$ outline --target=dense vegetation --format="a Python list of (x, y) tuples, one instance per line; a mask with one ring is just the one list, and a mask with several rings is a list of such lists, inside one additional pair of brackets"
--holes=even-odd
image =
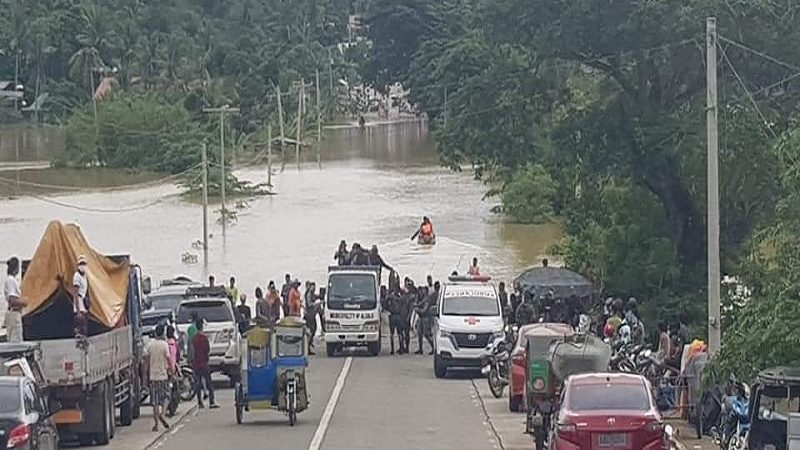
[(676, 1), (452, 0), (375, 0), (367, 17), (374, 50), (363, 74), (379, 86), (398, 78), (410, 87), (415, 100), (430, 114), (441, 156), (454, 169), (470, 163), (501, 196), (506, 213), (520, 221), (537, 221), (552, 211), (563, 222), (566, 236), (560, 248), (569, 266), (579, 270), (589, 266), (602, 281), (606, 293), (635, 296), (646, 302), (652, 317), (689, 320), (701, 335), (705, 327), (706, 148), (705, 143), (705, 17), (716, 15), (721, 36), (719, 84), (720, 108), (721, 221), (723, 273), (739, 275), (751, 290), (751, 296), (725, 308), (725, 348), (716, 363), (724, 369), (753, 373), (747, 366), (800, 362), (800, 347), (786, 338), (796, 326), (797, 314), (784, 314), (787, 303), (797, 303), (800, 244), (797, 239), (800, 205), (794, 199), (798, 184), (794, 159), (800, 133), (792, 119), (800, 92), (794, 74), (800, 70), (800, 49), (785, 44), (800, 38), (800, 18), (796, 5), (771, 2)]
[[(50, 120), (66, 122), (70, 148), (61, 163), (76, 165), (92, 164), (145, 168), (175, 172), (183, 171), (199, 162), (199, 141), (216, 145), (218, 118), (201, 113), (204, 106), (231, 105), (241, 107), (241, 114), (230, 117), (229, 143), (247, 135), (261, 136), (266, 121), (277, 121), (277, 87), (282, 91), (287, 133), (296, 127), (297, 86), (303, 77), (307, 85), (314, 82), (315, 72), (319, 70), (327, 107), (332, 106), (331, 84), (340, 77), (355, 74), (355, 63), (347, 63), (335, 44), (347, 40), (347, 19), (357, 6), (355, 0), (0, 0), (0, 80), (19, 80), (25, 87), (26, 102), (30, 104), (42, 93), (49, 93)], [(98, 100), (96, 118), (90, 95), (106, 75), (116, 80), (111, 99)], [(309, 118), (317, 116), (312, 106), (306, 108)], [(209, 154), (218, 153), (219, 147), (209, 147)], [(313, 106), (313, 89), (306, 88)]]

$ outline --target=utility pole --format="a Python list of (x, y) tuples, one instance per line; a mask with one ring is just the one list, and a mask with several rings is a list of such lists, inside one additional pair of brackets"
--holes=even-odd
[(285, 169), (285, 146), (284, 148), (285, 141), (284, 124), (281, 94), (280, 86), (278, 85), (276, 88), (276, 92), (278, 104), (279, 129), (280, 133), (280, 149), (282, 161), (281, 172)]
[(272, 126), (269, 122), (267, 126), (268, 136), (268, 140), (267, 138), (268, 144), (267, 152), (268, 158), (268, 175), (267, 186), (271, 188), (274, 186), (271, 181), (272, 169)]
[(444, 91), (444, 95), (443, 114), (443, 118), (444, 126), (445, 130), (447, 128), (448, 114), (448, 89), (446, 85), (445, 84)]
[(321, 148), (320, 150), (321, 142), (321, 113), (320, 94), (319, 75), (319, 71), (317, 68), (316, 73), (316, 97), (317, 119), (317, 141), (316, 145), (317, 155), (317, 160), (319, 168), (321, 168)]
[(304, 80), (305, 79), (301, 78), (300, 85), (298, 92), (298, 108), (297, 119), (296, 142), (296, 163), (299, 170), (300, 168), (300, 145), (302, 122), (303, 109), (304, 89)]
[(208, 207), (208, 169), (207, 146), (204, 142), (202, 145), (202, 169), (203, 171), (202, 176), (203, 184), (202, 189), (203, 211), (203, 243), (204, 263), (204, 267), (208, 268), (208, 217), (207, 213)]
[(708, 17), (706, 38), (707, 50), (707, 185), (707, 248), (708, 280), (708, 321), (709, 351), (712, 355), (720, 349), (721, 341), (720, 316), (720, 298), (721, 282), (719, 236), (719, 212), (718, 115), (717, 82), (717, 34), (715, 17)]
[(221, 157), (220, 161), (221, 173), (221, 183), (220, 181), (221, 197), (222, 225), (223, 238), (225, 235), (227, 216), (226, 203), (226, 174), (225, 159), (224, 132), (224, 125), (225, 115), (228, 113), (238, 113), (240, 108), (233, 108), (226, 105), (218, 108), (204, 108), (204, 112), (209, 113), (219, 113), (220, 119), (220, 135)]

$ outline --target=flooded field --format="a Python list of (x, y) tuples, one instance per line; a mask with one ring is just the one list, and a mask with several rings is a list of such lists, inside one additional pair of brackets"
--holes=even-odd
[[(256, 198), (238, 212), (238, 223), (227, 227), (226, 236), (212, 215), (208, 268), (204, 267), (202, 252), (197, 244), (202, 238), (202, 205), (184, 200), (174, 184), (162, 184), (112, 192), (101, 190), (85, 191), (72, 189), (0, 199), (0, 246), (3, 255), (31, 256), (49, 220), (78, 222), (95, 248), (105, 253), (129, 253), (156, 280), (182, 274), (202, 279), (211, 273), (221, 280), (233, 275), (251, 299), (254, 287), (275, 279), (279, 283), (286, 271), (300, 278), (322, 282), (339, 240), (370, 246), (377, 243), (386, 261), (403, 273), (420, 280), (430, 273), (441, 279), (454, 270), (465, 271), (472, 257), (478, 257), (483, 271), (508, 282), (524, 268), (536, 264), (559, 235), (558, 226), (528, 226), (507, 224), (490, 210), (495, 200), (484, 201), (485, 186), (467, 173), (455, 173), (438, 166), (438, 157), (423, 122), (408, 123), (328, 130), (322, 146), (322, 169), (317, 166), (315, 154), (304, 155), (299, 168), (292, 159), (281, 173), (279, 164), (274, 165), (274, 196)], [(62, 185), (74, 188), (150, 182), (153, 176), (115, 172), (48, 171), (11, 171), (0, 173), (6, 184), (17, 177), (34, 183)], [(424, 214), (431, 217), (439, 240), (434, 248), (421, 248), (409, 239)], [(257, 182), (267, 181), (267, 166), (249, 166), (237, 170), (238, 177)], [(183, 254), (197, 256), (198, 263), (182, 263)], [(293, 158), (294, 148), (287, 150), (287, 157)]]

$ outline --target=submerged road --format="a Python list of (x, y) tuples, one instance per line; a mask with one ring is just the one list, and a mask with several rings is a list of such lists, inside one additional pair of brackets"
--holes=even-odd
[(165, 450), (180, 450), (190, 448), (245, 449), (278, 448), (296, 450), (336, 450), (359, 449), (403, 450), (424, 448), (429, 450), (446, 449), (479, 450), (500, 448), (495, 436), (490, 427), (472, 382), (466, 375), (438, 381), (433, 375), (431, 357), (412, 355), (392, 356), (385, 353), (377, 357), (354, 355), (331, 358), (321, 355), (311, 357), (307, 374), (312, 401), (310, 409), (300, 414), (295, 427), (289, 427), (287, 417), (275, 411), (252, 411), (245, 414), (244, 424), (235, 424), (232, 389), (221, 389), (217, 399), (222, 408), (215, 410), (201, 410), (185, 419), (180, 426), (150, 447)]

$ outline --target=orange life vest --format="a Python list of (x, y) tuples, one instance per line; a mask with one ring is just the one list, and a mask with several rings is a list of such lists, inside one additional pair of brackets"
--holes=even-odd
[(420, 232), (423, 236), (429, 236), (433, 234), (433, 231), (432, 224), (428, 223), (425, 223), (421, 225)]

